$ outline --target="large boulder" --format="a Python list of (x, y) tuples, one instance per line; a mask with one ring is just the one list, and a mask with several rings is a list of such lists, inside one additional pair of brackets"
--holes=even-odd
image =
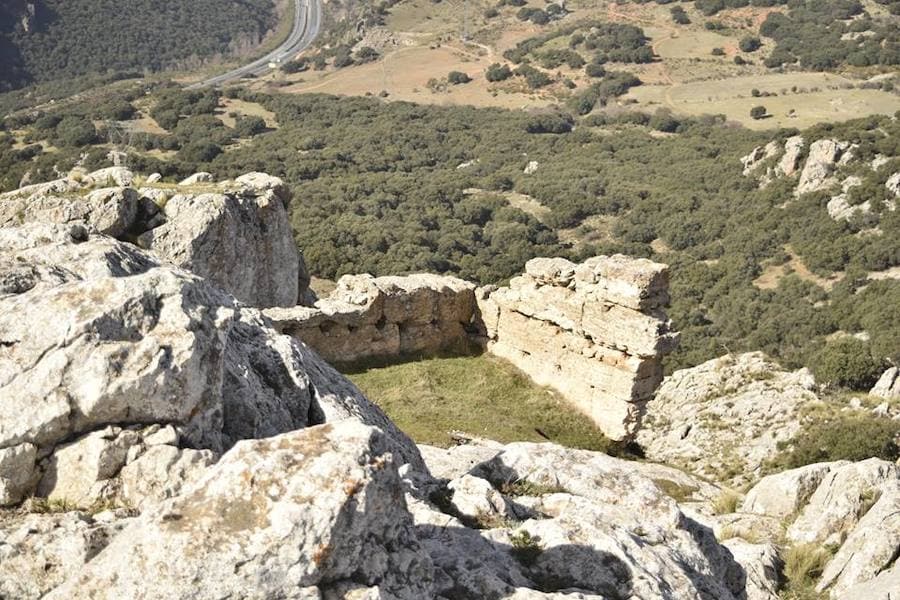
[(293, 306), (307, 293), (309, 278), (302, 256), (297, 250), (287, 215), (291, 192), (281, 179), (261, 173), (249, 173), (232, 182), (198, 188), (193, 184), (174, 189), (168, 186), (147, 183), (138, 189), (133, 188), (134, 174), (121, 167), (112, 167), (81, 176), (26, 187), (0, 195), (0, 227), (11, 227), (34, 222), (83, 225), (89, 232), (105, 234), (123, 241), (134, 242), (172, 263), (209, 280), (245, 303), (258, 307)]
[(796, 514), (805, 506), (809, 499), (829, 472), (836, 468), (850, 463), (844, 461), (818, 463), (767, 476), (760, 480), (747, 494), (742, 504), (741, 511), (783, 519)]
[(321, 592), (345, 582), (377, 586), (380, 592), (393, 598), (412, 600), (431, 597), (432, 563), (420, 552), (405, 503), (395, 460), (388, 451), (391, 445), (379, 430), (351, 421), (310, 428), (266, 439), (241, 441), (200, 479), (177, 496), (142, 514), (79, 572), (44, 597), (50, 600), (76, 598), (94, 599), (147, 598), (195, 600), (229, 598), (317, 598)]
[(850, 147), (849, 143), (826, 139), (814, 141), (810, 146), (808, 155), (799, 179), (795, 194), (798, 195), (823, 189), (833, 183), (831, 176), (840, 158)]
[(870, 394), (881, 398), (888, 399), (900, 398), (900, 368), (896, 367), (890, 367), (884, 372), (875, 385), (870, 391)]
[[(178, 429), (178, 446), (221, 453), (239, 440), (268, 436), (333, 420), (352, 418), (383, 428), (393, 442), (398, 459), (420, 464), (417, 448), (349, 382), (305, 346), (273, 331), (264, 317), (198, 277), (162, 263), (133, 246), (104, 237), (86, 237), (83, 230), (57, 225), (36, 224), (0, 231), (0, 449), (4, 452), (0, 480), (13, 500), (31, 491), (21, 487), (35, 482), (39, 473), (59, 472), (42, 483), (41, 489), (51, 494), (79, 464), (78, 486), (62, 488), (89, 499), (104, 496), (93, 484), (105, 481), (124, 464), (132, 445), (148, 445), (141, 439), (119, 440), (122, 431), (81, 438), (112, 426), (124, 428), (169, 423)], [(20, 449), (27, 443), (37, 448), (37, 462), (27, 469), (29, 453)]]
[(706, 362), (696, 367), (677, 371), (663, 381), (654, 398), (648, 405), (643, 428), (638, 432), (637, 439), (650, 459), (681, 467), (714, 480), (738, 486), (753, 480), (761, 473), (763, 465), (778, 451), (779, 443), (789, 441), (801, 430), (801, 409), (819, 400), (813, 391), (814, 381), (808, 371), (786, 372), (760, 353), (748, 353), (735, 356), (729, 355)]
[(146, 232), (138, 238), (138, 245), (155, 253), (167, 260), (215, 283), (243, 302), (260, 307), (295, 305), (308, 284), (308, 277), (291, 231), (283, 199), (271, 189), (259, 194), (255, 189), (230, 193), (176, 194), (165, 203), (165, 223)]

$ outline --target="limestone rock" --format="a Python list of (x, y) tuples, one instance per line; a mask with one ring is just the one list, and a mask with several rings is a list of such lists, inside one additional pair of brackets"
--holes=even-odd
[(378, 430), (350, 421), (305, 429), (267, 439), (241, 441), (201, 478), (178, 496), (143, 514), (82, 569), (46, 596), (47, 600), (77, 598), (114, 599), (130, 597), (202, 600), (227, 597), (295, 597), (296, 590), (346, 580), (376, 585), (396, 598), (414, 600), (431, 596), (431, 564), (420, 552), (403, 499), (400, 480), (385, 437)]
[(0, 226), (9, 227), (31, 222), (68, 223), (81, 222), (96, 232), (115, 237), (124, 235), (134, 226), (138, 211), (139, 199), (137, 194), (129, 188), (108, 188), (91, 191), (85, 196), (65, 196), (49, 195), (42, 191), (30, 195), (13, 193), (9, 195), (0, 196)]
[(826, 139), (814, 141), (810, 146), (809, 154), (803, 167), (795, 194), (798, 195), (819, 190), (829, 186), (832, 182), (830, 178), (838, 161), (843, 153), (850, 147), (849, 143)]
[(85, 178), (85, 184), (92, 186), (106, 186), (127, 187), (131, 186), (135, 178), (134, 173), (122, 166), (115, 166), (98, 170), (88, 174)]
[(736, 562), (742, 567), (743, 575), (743, 581), (735, 582), (745, 588), (744, 600), (778, 600), (780, 596), (782, 561), (775, 546), (771, 544), (753, 544), (738, 538), (731, 538), (722, 543), (731, 552)]
[(18, 504), (34, 484), (34, 476), (37, 448), (28, 442), (14, 446), (0, 449), (0, 507)]
[(560, 259), (535, 259), (527, 263), (525, 275), (512, 279), (509, 286), (482, 294), (478, 301), (480, 324), (489, 351), (512, 362), (539, 384), (553, 387), (591, 418), (610, 437), (621, 440), (633, 435), (640, 421), (644, 405), (662, 379), (661, 356), (673, 350), (678, 340), (661, 308), (668, 300), (668, 273), (665, 266), (642, 259), (636, 260), (617, 255), (591, 258), (579, 265)]
[(890, 176), (886, 181), (885, 185), (890, 192), (896, 197), (900, 198), (900, 171)]
[(441, 479), (455, 479), (466, 474), (477, 465), (494, 457), (503, 449), (503, 445), (494, 442), (478, 440), (478, 442), (455, 446), (447, 449), (418, 444), (420, 452), (432, 475)]
[(283, 201), (270, 191), (259, 196), (248, 194), (226, 194), (174, 195), (165, 205), (166, 223), (141, 235), (137, 242), (140, 246), (150, 250), (176, 265), (207, 279), (223, 288), (240, 300), (254, 306), (292, 306), (297, 303), (301, 282), (308, 280), (293, 238)]
[(213, 175), (207, 172), (198, 172), (179, 182), (178, 186), (190, 186), (205, 183), (211, 183), (215, 181)]
[(162, 175), (159, 173), (153, 173), (146, 177), (145, 184), (154, 184), (160, 182), (162, 179)]
[(784, 153), (781, 158), (776, 167), (776, 175), (792, 176), (798, 169), (801, 154), (805, 145), (804, 139), (800, 136), (792, 136), (785, 141)]
[(757, 147), (749, 154), (741, 158), (741, 162), (743, 167), (743, 175), (748, 176), (758, 169), (762, 163), (769, 159), (773, 158), (778, 154), (780, 147), (777, 141), (772, 141), (765, 145)]
[(174, 446), (161, 444), (148, 447), (145, 451), (121, 469), (118, 483), (120, 487), (119, 498), (127, 505), (142, 509), (178, 494), (185, 485), (197, 480), (214, 461), (214, 454), (208, 450), (181, 449)]
[(264, 173), (256, 172), (250, 172), (239, 177), (234, 181), (242, 189), (246, 192), (254, 195), (261, 196), (270, 191), (285, 204), (285, 208), (289, 205), (292, 197), (289, 189), (282, 179)]
[(58, 444), (107, 427), (158, 423), (179, 424), (181, 445), (221, 452), (240, 439), (267, 436), (327, 421), (352, 418), (383, 428), (395, 443), (393, 450), (405, 461), (421, 464), (415, 445), (352, 385), (306, 347), (274, 332), (258, 311), (241, 306), (229, 296), (195, 276), (159, 263), (133, 246), (98, 236), (77, 243), (63, 226), (36, 224), (16, 229), (0, 229), (0, 273), (12, 270), (19, 274), (14, 293), (0, 297), (0, 426), (0, 450), (29, 442), (45, 452)]
[(892, 399), (900, 397), (900, 368), (896, 367), (890, 367), (884, 372), (875, 385), (870, 391), (870, 394), (885, 399)]
[(836, 593), (831, 596), (837, 600), (900, 600), (900, 562), (895, 562), (893, 567), (882, 572), (874, 578), (855, 585), (841, 592)]
[(57, 447), (43, 470), (43, 475), (37, 490), (39, 495), (53, 501), (61, 501), (81, 506), (88, 506), (109, 498), (114, 493), (107, 486), (125, 464), (129, 449), (139, 442), (140, 436), (134, 431), (123, 431), (116, 426), (89, 433), (73, 442)]
[(900, 546), (900, 476), (890, 484), (872, 492), (873, 496), (867, 499), (866, 504), (875, 501), (870, 507), (864, 505), (861, 509), (867, 509), (833, 558), (826, 567), (817, 587), (819, 591), (829, 590), (833, 596), (838, 596), (857, 584), (873, 579), (881, 572), (891, 567), (897, 557)]
[(709, 361), (693, 368), (676, 371), (664, 381), (648, 406), (643, 428), (638, 432), (637, 440), (643, 447), (648, 458), (683, 468), (722, 483), (738, 486), (754, 478), (766, 461), (777, 452), (779, 442), (787, 442), (800, 431), (800, 409), (818, 399), (813, 392), (814, 382), (808, 371), (785, 372), (759, 352), (734, 356), (730, 355)]
[(42, 597), (74, 573), (78, 573), (88, 561), (94, 558), (130, 520), (124, 517), (112, 521), (102, 522), (84, 513), (69, 512), (60, 514), (12, 514), (5, 518), (0, 518), (0, 596), (6, 600), (30, 600)]
[(273, 309), (266, 311), (278, 330), (303, 341), (329, 361), (347, 362), (374, 357), (382, 358), (413, 354), (432, 354), (447, 349), (456, 349), (465, 345), (475, 308), (474, 285), (454, 277), (425, 274), (417, 274), (401, 277), (373, 277), (369, 275), (344, 275), (330, 296), (318, 300), (312, 308), (300, 306), (288, 309)]
[(875, 498), (889, 490), (894, 489), (900, 482), (900, 467), (889, 462), (874, 458), (849, 464), (832, 468), (819, 485), (800, 515), (787, 530), (787, 537), (796, 543), (841, 544), (858, 524), (866, 506)]
[(451, 502), (459, 514), (474, 520), (483, 519), (491, 519), (495, 520), (503, 518), (510, 514), (510, 510), (503, 496), (489, 483), (483, 479), (469, 475), (463, 475), (448, 483), (448, 489), (452, 491)]
[(803, 508), (828, 473), (834, 469), (850, 464), (845, 461), (817, 463), (764, 477), (748, 492), (742, 504), (741, 511), (781, 518), (785, 518), (795, 514)]
[(529, 161), (523, 171), (524, 174), (529, 175), (536, 173), (539, 167), (539, 161)]

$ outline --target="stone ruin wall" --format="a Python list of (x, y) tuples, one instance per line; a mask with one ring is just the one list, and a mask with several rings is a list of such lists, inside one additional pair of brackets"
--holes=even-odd
[(476, 288), (474, 284), (452, 277), (424, 274), (401, 277), (343, 276), (331, 296), (316, 301), (313, 307), (271, 308), (266, 311), (278, 330), (304, 341), (330, 362), (345, 363), (369, 359), (388, 360), (403, 356), (464, 349), (475, 343), (514, 364), (537, 383), (554, 388), (589, 417), (611, 438), (619, 440), (633, 437), (646, 404), (662, 380), (661, 357), (672, 350), (678, 341), (662, 308), (668, 301), (668, 271), (665, 265), (618, 255), (592, 258), (579, 265), (563, 259), (534, 259), (526, 265), (525, 273), (511, 281), (509, 286)]

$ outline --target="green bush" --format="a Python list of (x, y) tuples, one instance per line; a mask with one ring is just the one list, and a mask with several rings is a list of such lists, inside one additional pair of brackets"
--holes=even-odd
[(750, 114), (751, 118), (757, 120), (765, 118), (768, 113), (767, 109), (763, 106), (756, 106), (751, 109)]
[(874, 359), (867, 343), (852, 337), (843, 337), (835, 341), (828, 343), (822, 351), (816, 356), (813, 366), (813, 371), (817, 381), (821, 384), (846, 388), (854, 390), (868, 390), (876, 382), (884, 367), (883, 363)]
[(498, 63), (493, 63), (487, 68), (485, 75), (488, 82), (496, 82), (503, 81), (512, 76), (512, 72), (509, 66)]
[(886, 418), (863, 413), (856, 413), (848, 416), (843, 414), (833, 419), (814, 422), (806, 426), (788, 445), (789, 449), (774, 459), (770, 466), (777, 471), (791, 469), (819, 462), (842, 460), (859, 461), (874, 457), (893, 462), (900, 458), (900, 449), (897, 444), (900, 433), (900, 423)]
[(447, 76), (447, 81), (451, 84), (456, 85), (468, 83), (472, 80), (466, 73), (458, 71), (450, 71)]

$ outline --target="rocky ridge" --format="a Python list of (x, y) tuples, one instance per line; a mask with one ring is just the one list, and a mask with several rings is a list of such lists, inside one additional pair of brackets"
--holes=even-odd
[[(502, 444), (481, 440), (448, 449), (417, 447), (353, 386), (305, 344), (277, 331), (266, 314), (158, 254), (98, 232), (99, 210), (72, 218), (54, 208), (0, 230), (0, 501), (11, 508), (0, 510), (0, 598), (223, 598), (398, 599), (516, 598), (775, 600), (783, 587), (782, 573), (792, 547), (812, 545), (835, 549), (817, 586), (833, 599), (889, 598), (898, 579), (900, 468), (881, 460), (818, 464), (765, 477), (729, 508), (721, 500), (734, 492), (675, 468), (547, 444)], [(495, 346), (502, 341), (503, 320), (523, 318), (526, 329), (554, 325), (554, 337), (574, 341), (551, 348), (560, 362), (569, 350), (593, 345), (648, 361), (675, 340), (660, 309), (667, 293), (663, 266), (619, 257), (599, 257), (578, 265), (557, 260), (536, 260), (508, 288), (477, 290), (464, 285), (447, 296), (474, 296), (478, 303), (469, 324), (450, 310), (446, 321), (464, 329), (474, 326)], [(727, 430), (750, 466), (771, 443), (737, 421), (757, 416), (754, 406), (772, 416), (773, 429), (787, 436), (791, 417), (813, 396), (803, 373), (786, 374), (753, 353), (704, 365), (665, 380), (647, 420), (659, 435), (690, 429), (680, 441), (707, 449), (712, 461)], [(343, 288), (360, 291), (353, 309), (364, 314), (379, 302), (382, 316), (436, 303), (434, 293), (364, 278)], [(733, 420), (714, 442), (706, 413)], [(509, 338), (520, 349), (545, 339)]]
[(137, 244), (169, 262), (210, 280), (243, 302), (256, 306), (294, 306), (305, 294), (309, 281), (305, 266), (293, 240), (286, 210), (291, 198), (289, 190), (280, 179), (259, 173), (249, 173), (234, 180), (214, 184), (208, 174), (198, 174), (176, 185), (165, 185), (152, 175), (139, 185), (136, 176), (125, 167), (110, 167), (91, 173), (76, 171), (63, 179), (29, 186), (0, 195), (0, 226), (8, 227), (33, 222), (69, 223), (83, 225), (87, 230)]
[[(802, 136), (792, 136), (781, 142), (776, 139), (764, 146), (757, 147), (741, 160), (744, 176), (757, 178), (762, 188), (780, 178), (797, 178), (794, 196), (821, 191), (829, 191), (833, 194), (827, 203), (826, 208), (830, 217), (836, 220), (846, 220), (874, 215), (884, 210), (895, 211), (900, 197), (900, 173), (896, 158), (878, 155), (865, 164), (857, 156), (860, 150), (859, 144), (833, 139), (820, 139), (808, 144)], [(887, 192), (883, 206), (876, 206), (871, 199), (851, 204), (850, 191), (864, 184), (863, 178), (872, 175)]]

